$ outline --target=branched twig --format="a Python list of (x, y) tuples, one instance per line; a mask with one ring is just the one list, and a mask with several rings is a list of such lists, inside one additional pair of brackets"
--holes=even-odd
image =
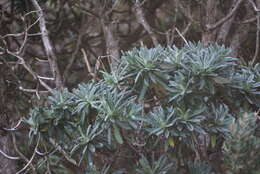
[[(17, 52), (16, 50), (16, 54), (19, 55), (23, 50), (27, 42), (29, 36), (39, 35), (37, 34), (39, 33), (29, 34), (28, 33), (28, 32), (33, 26), (37, 24), (40, 19), (40, 17), (36, 19), (32, 24), (27, 27), (25, 24), (25, 27), (24, 32), (11, 34), (7, 34), (3, 36), (0, 36), (1, 40), (2, 39), (9, 37), (17, 37), (24, 36), (23, 40), (20, 47), (19, 47)], [(21, 17), (24, 22), (25, 20), (25, 19), (28, 15), (39, 12), (37, 11), (32, 11), (27, 13), (22, 17)]]
[(7, 49), (6, 51), (8, 55), (9, 54), (19, 59), (20, 63), (33, 77), (34, 79), (39, 81), (41, 85), (47, 89), (48, 91), (52, 93), (52, 88), (47, 85), (44, 81), (37, 77), (39, 76), (34, 72), (30, 66), (31, 65), (26, 64), (25, 59), (20, 56), (12, 52)]
[[(40, 18), (38, 18), (34, 21), (36, 22), (34, 22), (28, 27), (26, 27), (25, 31), (20, 33), (17, 33), (7, 34), (3, 36), (0, 36), (1, 38), (12, 37), (18, 37), (22, 36), (27, 32), (38, 22)], [(25, 20), (26, 16), (28, 16), (28, 15), (33, 13), (37, 13), (39, 11), (31, 11), (27, 13), (22, 17), (23, 21)]]
[(213, 30), (215, 29), (225, 22), (232, 17), (239, 7), (240, 5), (243, 0), (238, 0), (234, 7), (230, 12), (228, 15), (221, 19), (217, 22), (214, 24), (207, 24), (206, 27), (207, 30)]

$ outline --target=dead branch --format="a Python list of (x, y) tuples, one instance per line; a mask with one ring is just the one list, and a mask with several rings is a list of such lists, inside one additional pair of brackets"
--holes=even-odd
[(141, 24), (148, 33), (151, 38), (154, 45), (155, 46), (159, 45), (159, 42), (157, 38), (155, 33), (150, 25), (146, 19), (145, 15), (144, 10), (141, 5), (143, 5), (139, 2), (136, 2), (135, 5), (135, 11), (136, 11), (135, 15), (138, 22), (139, 23)]
[(87, 68), (87, 70), (94, 80), (95, 78), (96, 80), (96, 75), (93, 71), (87, 56), (85, 50), (83, 49), (81, 49), (81, 51), (83, 55), (84, 60)]
[(253, 7), (255, 12), (260, 12), (260, 8), (257, 8), (256, 4), (251, 0), (249, 0), (249, 1)]
[(215, 29), (225, 22), (233, 16), (239, 7), (241, 3), (243, 0), (238, 0), (234, 7), (230, 12), (228, 15), (221, 19), (217, 22), (214, 24), (207, 24), (206, 27), (207, 30), (213, 30)]
[(5, 157), (12, 160), (19, 160), (21, 158), (17, 157), (14, 157), (9, 155), (5, 153), (0, 149), (0, 153)]
[(39, 78), (38, 77), (38, 76), (32, 69), (30, 65), (28, 65), (22, 57), (12, 52), (7, 49), (6, 51), (8, 55), (9, 54), (17, 58), (18, 58), (18, 61), (19, 59), (21, 65), (32, 75), (34, 79), (39, 81), (41, 85), (47, 89), (51, 94), (52, 92), (52, 88), (45, 83), (44, 81)]
[[(218, 43), (225, 44), (226, 40), (230, 30), (235, 18), (236, 14), (237, 11), (234, 11), (232, 16), (223, 23), (220, 28), (218, 32), (217, 41)], [(234, 7), (238, 4), (237, 1), (238, 0), (233, 0), (232, 5), (230, 9), (230, 11), (233, 11), (231, 10), (235, 8)]]
[(61, 79), (60, 71), (58, 67), (57, 60), (57, 58), (53, 50), (53, 48), (49, 39), (48, 35), (48, 31), (46, 27), (46, 24), (43, 12), (40, 6), (37, 1), (38, 0), (31, 0), (34, 7), (37, 11), (37, 14), (40, 19), (39, 18), (40, 28), (42, 35), (42, 39), (45, 50), (47, 55), (52, 72), (53, 75), (55, 79), (55, 83), (57, 88), (62, 88), (63, 86), (62, 77)]
[(108, 55), (109, 55), (111, 59), (111, 69), (114, 69), (112, 68), (117, 67), (119, 58), (120, 56), (120, 51), (119, 53), (120, 48), (119, 45), (119, 41), (114, 32), (114, 25), (111, 21), (109, 22), (105, 21), (104, 16), (101, 20), (101, 24), (103, 31), (105, 39), (106, 45), (107, 56)]

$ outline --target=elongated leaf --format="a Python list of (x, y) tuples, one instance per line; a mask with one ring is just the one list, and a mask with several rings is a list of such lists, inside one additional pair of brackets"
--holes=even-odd
[(113, 124), (113, 130), (114, 136), (116, 140), (119, 144), (123, 144), (123, 139), (121, 135), (120, 131), (117, 125)]

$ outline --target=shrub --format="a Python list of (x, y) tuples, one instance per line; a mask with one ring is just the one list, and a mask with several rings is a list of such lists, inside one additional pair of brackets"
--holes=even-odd
[(140, 48), (122, 53), (121, 64), (110, 72), (102, 72), (103, 80), (97, 81), (91, 81), (85, 84), (80, 84), (77, 89), (59, 91), (55, 91), (53, 96), (49, 97), (46, 105), (37, 107), (32, 110), (29, 118), (23, 120), (32, 127), (29, 135), (31, 142), (40, 137), (40, 149), (56, 149), (53, 153), (49, 153), (48, 158), (60, 158), (59, 164), (48, 164), (52, 170), (58, 172), (58, 168), (67, 168), (66, 161), (88, 173), (143, 173), (147, 174), (180, 173), (202, 174), (219, 173), (259, 173), (259, 161), (260, 139), (256, 136), (257, 126), (257, 120), (256, 108), (260, 106), (259, 94), (260, 78), (260, 65), (250, 66), (242, 65), (238, 59), (230, 57), (230, 49), (217, 45), (205, 47), (200, 43), (189, 43), (182, 48), (172, 47)]

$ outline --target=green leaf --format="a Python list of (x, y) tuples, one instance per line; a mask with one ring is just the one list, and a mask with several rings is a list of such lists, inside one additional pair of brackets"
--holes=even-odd
[(114, 136), (116, 140), (119, 144), (123, 144), (123, 139), (121, 135), (120, 131), (117, 125), (113, 124), (113, 128), (114, 132), (113, 130)]

